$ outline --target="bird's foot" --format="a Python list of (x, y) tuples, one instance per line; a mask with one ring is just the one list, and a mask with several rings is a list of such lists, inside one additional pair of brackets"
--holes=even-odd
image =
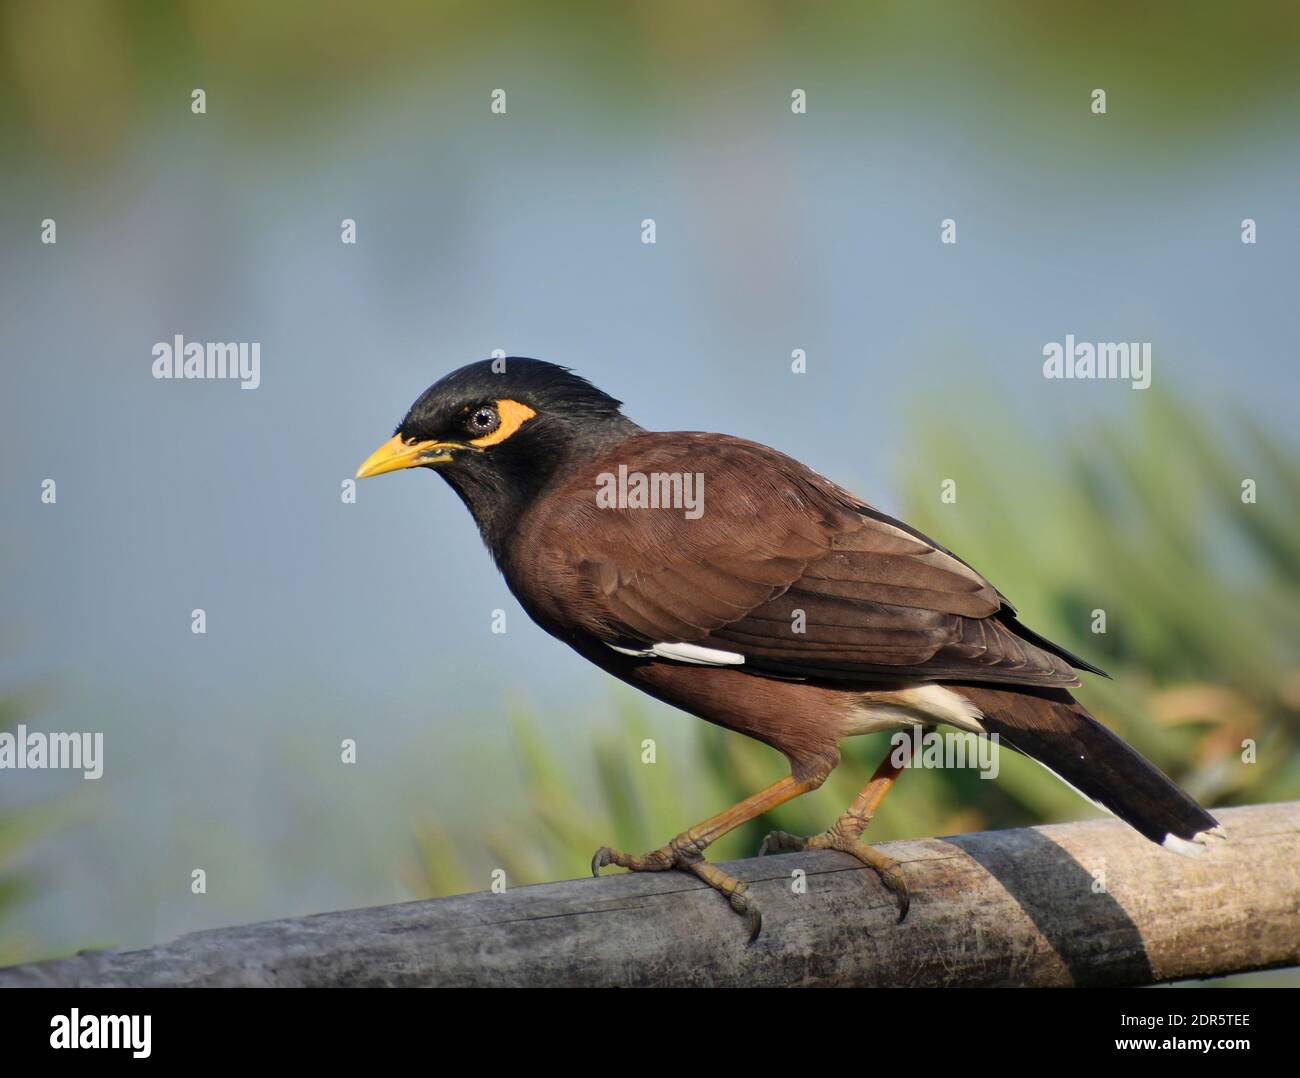
[(770, 832), (764, 839), (758, 851), (759, 856), (775, 853), (813, 849), (836, 850), (850, 855), (875, 872), (884, 886), (894, 894), (899, 910), (898, 922), (902, 922), (906, 916), (910, 905), (909, 889), (900, 864), (861, 841), (860, 835), (867, 821), (845, 813), (826, 832), (806, 838), (779, 831)]
[(745, 882), (735, 879), (704, 859), (701, 851), (688, 835), (681, 835), (666, 845), (643, 855), (631, 855), (609, 847), (601, 847), (592, 858), (592, 875), (598, 877), (602, 867), (613, 864), (633, 872), (665, 871), (674, 869), (691, 873), (727, 898), (732, 909), (748, 918), (750, 931), (749, 940), (753, 942), (761, 932), (762, 920), (761, 912), (751, 896), (746, 893), (748, 886)]

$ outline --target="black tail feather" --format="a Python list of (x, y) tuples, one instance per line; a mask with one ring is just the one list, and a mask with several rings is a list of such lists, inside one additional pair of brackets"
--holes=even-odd
[(952, 686), (971, 700), (983, 714), (983, 725), (990, 734), (997, 734), (1000, 742), (1040, 762), (1081, 794), (1110, 811), (1152, 841), (1184, 854), (1199, 853), (1199, 845), (1211, 835), (1223, 835), (1214, 819), (1157, 768), (1091, 716), (1065, 690), (1011, 691), (974, 686)]

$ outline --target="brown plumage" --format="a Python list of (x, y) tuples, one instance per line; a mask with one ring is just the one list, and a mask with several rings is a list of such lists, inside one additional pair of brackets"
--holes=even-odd
[[(595, 860), (636, 869), (685, 868), (704, 878), (758, 921), (743, 886), (702, 862), (700, 851), (719, 834), (821, 782), (838, 761), (840, 740), (864, 731), (948, 722), (999, 737), (1042, 762), (1152, 838), (1185, 852), (1215, 830), (1215, 822), (1153, 767), (1092, 719), (1064, 690), (1079, 683), (1074, 669), (1102, 672), (1020, 624), (1012, 605), (977, 571), (940, 545), (772, 448), (719, 434), (645, 432), (621, 414), (619, 403), (563, 369), (532, 360), (512, 359), (463, 367), (431, 388), (413, 406), (393, 439), (362, 466), (359, 476), (416, 465), (438, 469), (466, 502), (514, 594), (535, 622), (610, 673), (683, 710), (771, 745), (790, 759), (791, 776), (641, 858), (602, 849)], [(851, 808), (823, 837), (780, 842), (843, 849), (877, 870), (907, 908), (905, 882), (897, 867), (855, 840), (897, 773), (884, 767)], [(695, 510), (608, 503), (609, 481), (619, 474), (690, 477), (700, 498)]]
[[(849, 680), (906, 672), (927, 680), (975, 680), (1036, 685), (1078, 685), (1065, 651), (1024, 633), (1007, 601), (978, 573), (934, 542), (891, 519), (796, 461), (767, 447), (728, 436), (693, 433), (640, 433), (578, 468), (552, 494), (525, 509), (505, 567), (508, 579), (522, 580), (539, 613), (558, 618), (609, 643), (684, 641), (744, 652), (749, 670)], [(704, 514), (697, 520), (684, 519), (679, 511), (597, 507), (598, 476), (630, 461), (643, 473), (693, 472), (704, 476)], [(805, 611), (805, 631), (791, 632), (794, 610)]]
[[(762, 741), (786, 753), (797, 776), (834, 762), (861, 698), (848, 691), (955, 678), (1048, 685), (1079, 683), (1067, 661), (1017, 635), (1013, 612), (988, 581), (942, 548), (899, 525), (801, 464), (769, 448), (723, 435), (643, 431), (578, 467), (552, 493), (525, 508), (502, 568), (529, 616), (563, 640), (605, 644), (578, 648), (600, 667), (687, 711)], [(598, 508), (599, 476), (632, 461), (641, 473), (702, 473), (705, 513), (693, 522), (674, 509)], [(630, 659), (612, 647), (634, 650), (661, 642), (686, 642), (744, 655), (743, 667), (699, 667), (666, 660)], [(791, 631), (797, 610), (804, 611), (804, 632)], [(755, 674), (804, 679), (797, 682), (755, 679)]]

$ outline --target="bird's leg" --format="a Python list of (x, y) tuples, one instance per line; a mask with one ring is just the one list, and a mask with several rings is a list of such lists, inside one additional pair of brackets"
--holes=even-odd
[(824, 833), (806, 838), (775, 830), (766, 837), (759, 848), (759, 857), (769, 853), (815, 849), (829, 849), (847, 853), (875, 871), (884, 885), (894, 893), (899, 909), (899, 922), (905, 918), (910, 904), (909, 890), (899, 863), (862, 842), (860, 836), (872, 819), (876, 809), (908, 763), (894, 764), (895, 753), (892, 748), (865, 786), (842, 815)]
[(602, 866), (613, 864), (632, 871), (662, 871), (675, 868), (692, 873), (728, 898), (734, 910), (749, 917), (751, 942), (761, 930), (761, 913), (751, 897), (746, 894), (747, 884), (728, 875), (703, 859), (703, 851), (719, 837), (767, 811), (819, 786), (830, 769), (824, 773), (802, 780), (788, 776), (722, 812), (695, 825), (675, 837), (666, 845), (641, 856), (630, 855), (608, 847), (599, 848), (592, 860), (592, 874), (597, 877)]

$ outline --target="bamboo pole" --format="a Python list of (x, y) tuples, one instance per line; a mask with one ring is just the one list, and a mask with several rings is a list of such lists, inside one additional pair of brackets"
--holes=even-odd
[(828, 852), (800, 853), (730, 862), (724, 869), (747, 881), (764, 914), (763, 934), (749, 946), (745, 924), (718, 895), (684, 873), (623, 874), (318, 915), (200, 932), (143, 951), (85, 953), (73, 958), (0, 970), (0, 986), (469, 986), (846, 985), (869, 986), (1136, 985), (1300, 964), (1300, 806), (1299, 802), (1223, 810), (1218, 815), (1230, 836), (1197, 859), (1182, 858), (1151, 844), (1117, 821), (1106, 820), (889, 843), (880, 848), (903, 864), (914, 896), (909, 917), (897, 925), (894, 899), (848, 856)]

